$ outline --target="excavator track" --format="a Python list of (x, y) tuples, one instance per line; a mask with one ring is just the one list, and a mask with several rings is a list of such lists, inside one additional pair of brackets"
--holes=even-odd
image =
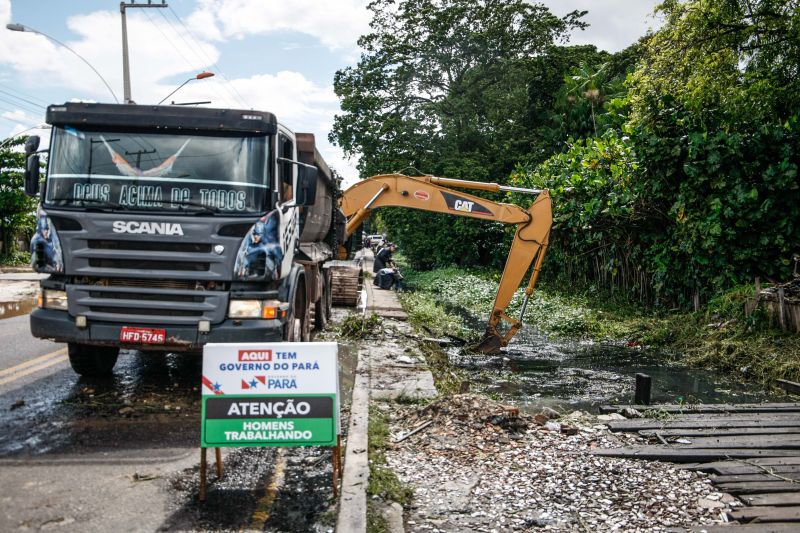
[(363, 270), (353, 262), (345, 261), (334, 261), (332, 265), (329, 267), (332, 275), (332, 297), (333, 305), (354, 307), (357, 306), (363, 285)]

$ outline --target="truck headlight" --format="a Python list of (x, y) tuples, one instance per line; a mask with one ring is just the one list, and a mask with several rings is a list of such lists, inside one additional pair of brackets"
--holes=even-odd
[(280, 279), (281, 275), (280, 269), (284, 254), (282, 249), (278, 232), (280, 225), (280, 210), (276, 209), (258, 220), (248, 231), (241, 244), (236, 256), (234, 271), (235, 280), (275, 280)]
[(289, 305), (276, 300), (230, 300), (228, 314), (228, 318), (255, 318), (272, 319), (285, 317)]
[(62, 250), (56, 230), (48, 216), (43, 211), (39, 211), (36, 230), (31, 240), (31, 266), (36, 272), (43, 273), (62, 273), (64, 270), (64, 264)]
[(43, 289), (40, 293), (39, 297), (38, 306), (43, 309), (68, 310), (68, 306), (67, 293), (64, 291), (47, 289)]

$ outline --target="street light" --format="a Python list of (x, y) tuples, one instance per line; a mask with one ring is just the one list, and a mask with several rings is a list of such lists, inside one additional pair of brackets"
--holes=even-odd
[(160, 101), (155, 105), (159, 105), (162, 103), (175, 93), (185, 85), (191, 81), (196, 80), (194, 79), (200, 80), (215, 76), (214, 72), (209, 72), (205, 71), (207, 72), (202, 72), (193, 77), (186, 80), (168, 95)]
[(73, 49), (51, 36), (42, 32), (21, 24), (14, 23), (10, 23), (6, 25), (7, 30), (22, 32), (28, 32), (41, 35), (47, 38), (70, 51), (94, 71), (111, 93), (115, 101), (120, 103), (110, 86), (98, 71), (84, 58)]

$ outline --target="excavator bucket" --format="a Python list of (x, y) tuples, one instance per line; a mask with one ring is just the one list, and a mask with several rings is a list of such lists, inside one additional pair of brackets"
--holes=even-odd
[(500, 353), (502, 345), (501, 338), (498, 334), (487, 331), (479, 344), (474, 347), (475, 351), (489, 355), (494, 355)]

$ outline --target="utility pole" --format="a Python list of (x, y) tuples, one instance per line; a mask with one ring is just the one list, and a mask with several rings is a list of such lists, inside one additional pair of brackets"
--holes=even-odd
[(138, 3), (132, 2), (130, 3), (120, 2), (120, 8), (122, 27), (122, 42), (123, 64), (123, 72), (124, 94), (123, 99), (124, 103), (129, 104), (134, 103), (131, 97), (130, 72), (128, 54), (127, 26), (126, 21), (126, 9), (131, 8), (164, 8), (168, 7), (164, 0), (161, 0), (161, 4), (153, 4), (152, 0), (148, 0), (147, 3)]

